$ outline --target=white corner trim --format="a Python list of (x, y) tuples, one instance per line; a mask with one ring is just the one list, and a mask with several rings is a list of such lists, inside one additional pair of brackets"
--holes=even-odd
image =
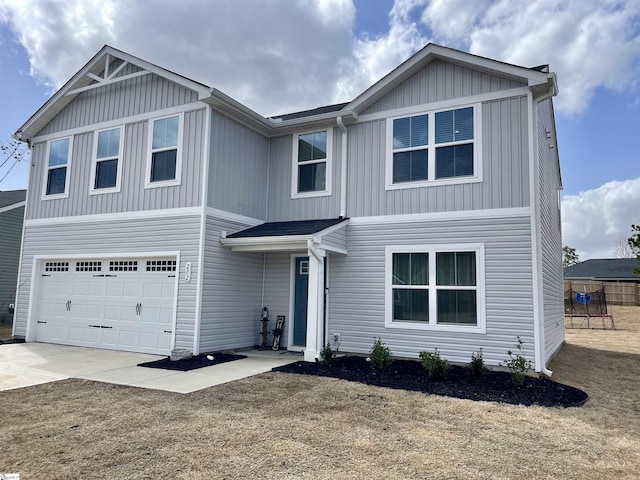
[(415, 214), (389, 215), (358, 217), (353, 217), (348, 220), (351, 225), (373, 225), (401, 223), (410, 223), (432, 221), (465, 220), (472, 219), (489, 219), (498, 218), (529, 217), (531, 214), (531, 207), (518, 207), (516, 208), (493, 209), (477, 210), (466, 210), (446, 212), (421, 213)]
[(67, 224), (101, 222), (110, 222), (128, 220), (153, 219), (157, 218), (201, 215), (202, 211), (201, 207), (185, 207), (183, 208), (148, 210), (102, 214), (56, 217), (37, 219), (30, 219), (25, 221), (25, 225), (29, 227), (38, 226)]
[(206, 215), (224, 220), (236, 222), (252, 226), (256, 226), (265, 223), (265, 220), (259, 219), (252, 217), (246, 216), (223, 210), (218, 209), (211, 207), (206, 207)]
[(22, 207), (26, 205), (26, 200), (20, 202), (5, 206), (0, 208), (0, 213), (3, 213), (17, 208)]

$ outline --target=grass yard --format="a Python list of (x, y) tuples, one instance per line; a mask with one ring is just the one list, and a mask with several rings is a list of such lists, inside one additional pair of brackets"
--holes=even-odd
[(69, 380), (0, 393), (3, 414), (0, 473), (21, 473), (20, 480), (86, 478), (265, 479), (406, 478), (454, 479), (637, 479), (640, 466), (640, 307), (614, 307), (617, 330), (567, 330), (567, 343), (551, 366), (555, 379), (583, 389), (591, 396), (585, 407), (554, 409), (470, 401), (381, 388), (326, 378), (270, 373), (187, 395), (183, 395), (76, 380)]
[(12, 327), (10, 324), (6, 324), (0, 323), (0, 340), (4, 340), (8, 339), (12, 337)]

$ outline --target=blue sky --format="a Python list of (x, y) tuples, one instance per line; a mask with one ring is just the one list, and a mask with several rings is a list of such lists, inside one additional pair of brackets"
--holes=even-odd
[[(547, 63), (558, 74), (560, 94), (554, 99), (563, 179), (563, 242), (576, 247), (583, 258), (612, 257), (618, 240), (630, 233), (630, 224), (640, 222), (640, 87), (636, 79), (640, 77), (640, 1), (534, 0), (525, 3), (506, 0), (355, 0), (270, 0), (220, 0), (213, 2), (155, 0), (155, 13), (141, 2), (110, 0), (0, 0), (0, 140), (6, 143), (21, 124), (106, 43), (217, 88), (266, 116), (351, 99), (429, 41), (523, 66)], [(26, 187), (28, 162), (20, 162), (0, 184), (2, 191)], [(0, 167), (0, 179), (5, 175), (12, 161)]]

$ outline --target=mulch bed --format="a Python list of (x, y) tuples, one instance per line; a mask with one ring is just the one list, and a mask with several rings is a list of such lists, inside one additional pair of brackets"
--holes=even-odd
[[(212, 354), (201, 354), (187, 359), (172, 361), (167, 357), (160, 360), (138, 364), (138, 366), (152, 368), (163, 369), (177, 371), (187, 371), (242, 359), (247, 357), (243, 355), (228, 354), (220, 353), (214, 353)], [(209, 355), (214, 358), (211, 360), (207, 358)]]
[(321, 363), (299, 362), (275, 368), (274, 372), (292, 373), (337, 378), (372, 385), (478, 401), (487, 401), (526, 405), (538, 405), (546, 407), (570, 407), (583, 405), (589, 397), (586, 393), (576, 388), (555, 382), (545, 378), (526, 377), (523, 385), (517, 385), (508, 372), (488, 372), (480, 376), (470, 376), (464, 367), (451, 365), (444, 380), (429, 379), (427, 373), (418, 361), (404, 360), (396, 360), (382, 371), (373, 371), (364, 357), (346, 356), (336, 359), (333, 365), (325, 365)]

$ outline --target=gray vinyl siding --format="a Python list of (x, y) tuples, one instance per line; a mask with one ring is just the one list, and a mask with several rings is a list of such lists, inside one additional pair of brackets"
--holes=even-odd
[(525, 86), (527, 84), (452, 64), (436, 59), (361, 113), (367, 114), (411, 106), (430, 103), (503, 90)]
[[(283, 333), (280, 344), (282, 348), (288, 346), (289, 330), (293, 320), (290, 316), (291, 286), (291, 253), (281, 253), (267, 253), (265, 260), (264, 289), (264, 301), (265, 305), (269, 310), (270, 315), (269, 330), (273, 330), (278, 315), (285, 315), (285, 321)], [(300, 253), (301, 256), (305, 254)]]
[(24, 206), (22, 206), (0, 213), (0, 323), (10, 323), (12, 318), (8, 311), (8, 305), (15, 302), (15, 292), (17, 283), (24, 211)]
[[(513, 348), (518, 334), (524, 340), (528, 358), (533, 361), (534, 351), (533, 289), (530, 226), (529, 216), (512, 218), (429, 221), (417, 223), (391, 223), (380, 225), (349, 225), (349, 252), (347, 256), (332, 255), (330, 265), (329, 337), (337, 333), (341, 334), (340, 350), (346, 352), (369, 353), (374, 337), (380, 337), (395, 356), (416, 358), (420, 351), (438, 349), (447, 360), (458, 362), (468, 362), (472, 353), (482, 348), (486, 362), (493, 366), (506, 359), (506, 351)], [(454, 243), (485, 243), (486, 334), (391, 328), (385, 328), (385, 246), (406, 245), (453, 244)]]
[[(553, 121), (551, 99), (539, 104), (537, 108), (538, 127), (537, 132), (539, 170), (540, 232), (540, 259), (542, 266), (542, 284), (544, 329), (545, 363), (551, 359), (565, 340), (564, 319), (564, 300), (562, 258), (561, 220), (558, 202), (558, 190), (560, 186), (559, 170), (555, 132)], [(546, 133), (547, 129), (551, 134), (551, 138), (547, 138)], [(549, 148), (550, 144), (554, 149)]]
[(348, 226), (337, 230), (329, 234), (322, 236), (322, 244), (333, 246), (338, 248), (346, 250), (347, 248), (347, 242), (348, 234), (347, 236)]
[[(193, 349), (196, 305), (200, 229), (200, 215), (149, 219), (114, 220), (107, 222), (99, 222), (50, 225), (26, 226), (20, 283), (15, 330), (17, 337), (26, 335), (33, 257), (37, 255), (42, 256), (63, 258), (67, 255), (102, 254), (106, 257), (127, 253), (164, 252), (180, 251), (180, 258), (175, 347)], [(192, 268), (191, 282), (185, 282), (183, 273), (185, 262), (191, 262)]]
[(201, 324), (200, 333), (200, 352), (206, 352), (255, 346), (258, 342), (259, 323), (262, 307), (263, 253), (232, 252), (230, 248), (223, 246), (220, 242), (220, 231), (232, 232), (244, 229), (249, 225), (207, 216), (205, 238)]
[(149, 120), (125, 125), (124, 140), (121, 163), (122, 172), (120, 192), (90, 195), (92, 159), (95, 155), (94, 132), (73, 135), (72, 159), (66, 171), (69, 176), (68, 197), (41, 201), (47, 173), (47, 142), (41, 142), (34, 145), (32, 155), (33, 168), (29, 179), (27, 219), (48, 218), (66, 216), (87, 215), (197, 206), (201, 205), (203, 148), (206, 128), (205, 116), (207, 109), (201, 109), (185, 112), (183, 130), (181, 185), (152, 188), (145, 188), (146, 168), (149, 153), (148, 136), (150, 125)]
[(482, 104), (482, 182), (385, 190), (386, 150), (386, 119), (359, 123), (349, 127), (347, 217), (441, 212), (451, 211), (525, 207), (529, 206), (530, 198), (529, 188), (528, 139), (529, 134), (527, 96), (487, 102)]
[(212, 110), (208, 206), (250, 217), (265, 220), (266, 216), (266, 207), (265, 203), (268, 173), (269, 140), (261, 135), (217, 112)]
[[(49, 134), (135, 115), (147, 113), (198, 101), (198, 93), (154, 74), (148, 74), (87, 91), (81, 93), (38, 133), (40, 135)], [(130, 65), (122, 69), (132, 74), (134, 70), (127, 71), (128, 68), (137, 68)]]
[(303, 220), (308, 219), (331, 218), (338, 217), (340, 208), (340, 180), (341, 132), (334, 128), (333, 133), (332, 166), (332, 177), (331, 195), (325, 196), (305, 198), (291, 198), (293, 147), (293, 135), (272, 138), (270, 143), (269, 186), (267, 194), (268, 215), (267, 221)]

